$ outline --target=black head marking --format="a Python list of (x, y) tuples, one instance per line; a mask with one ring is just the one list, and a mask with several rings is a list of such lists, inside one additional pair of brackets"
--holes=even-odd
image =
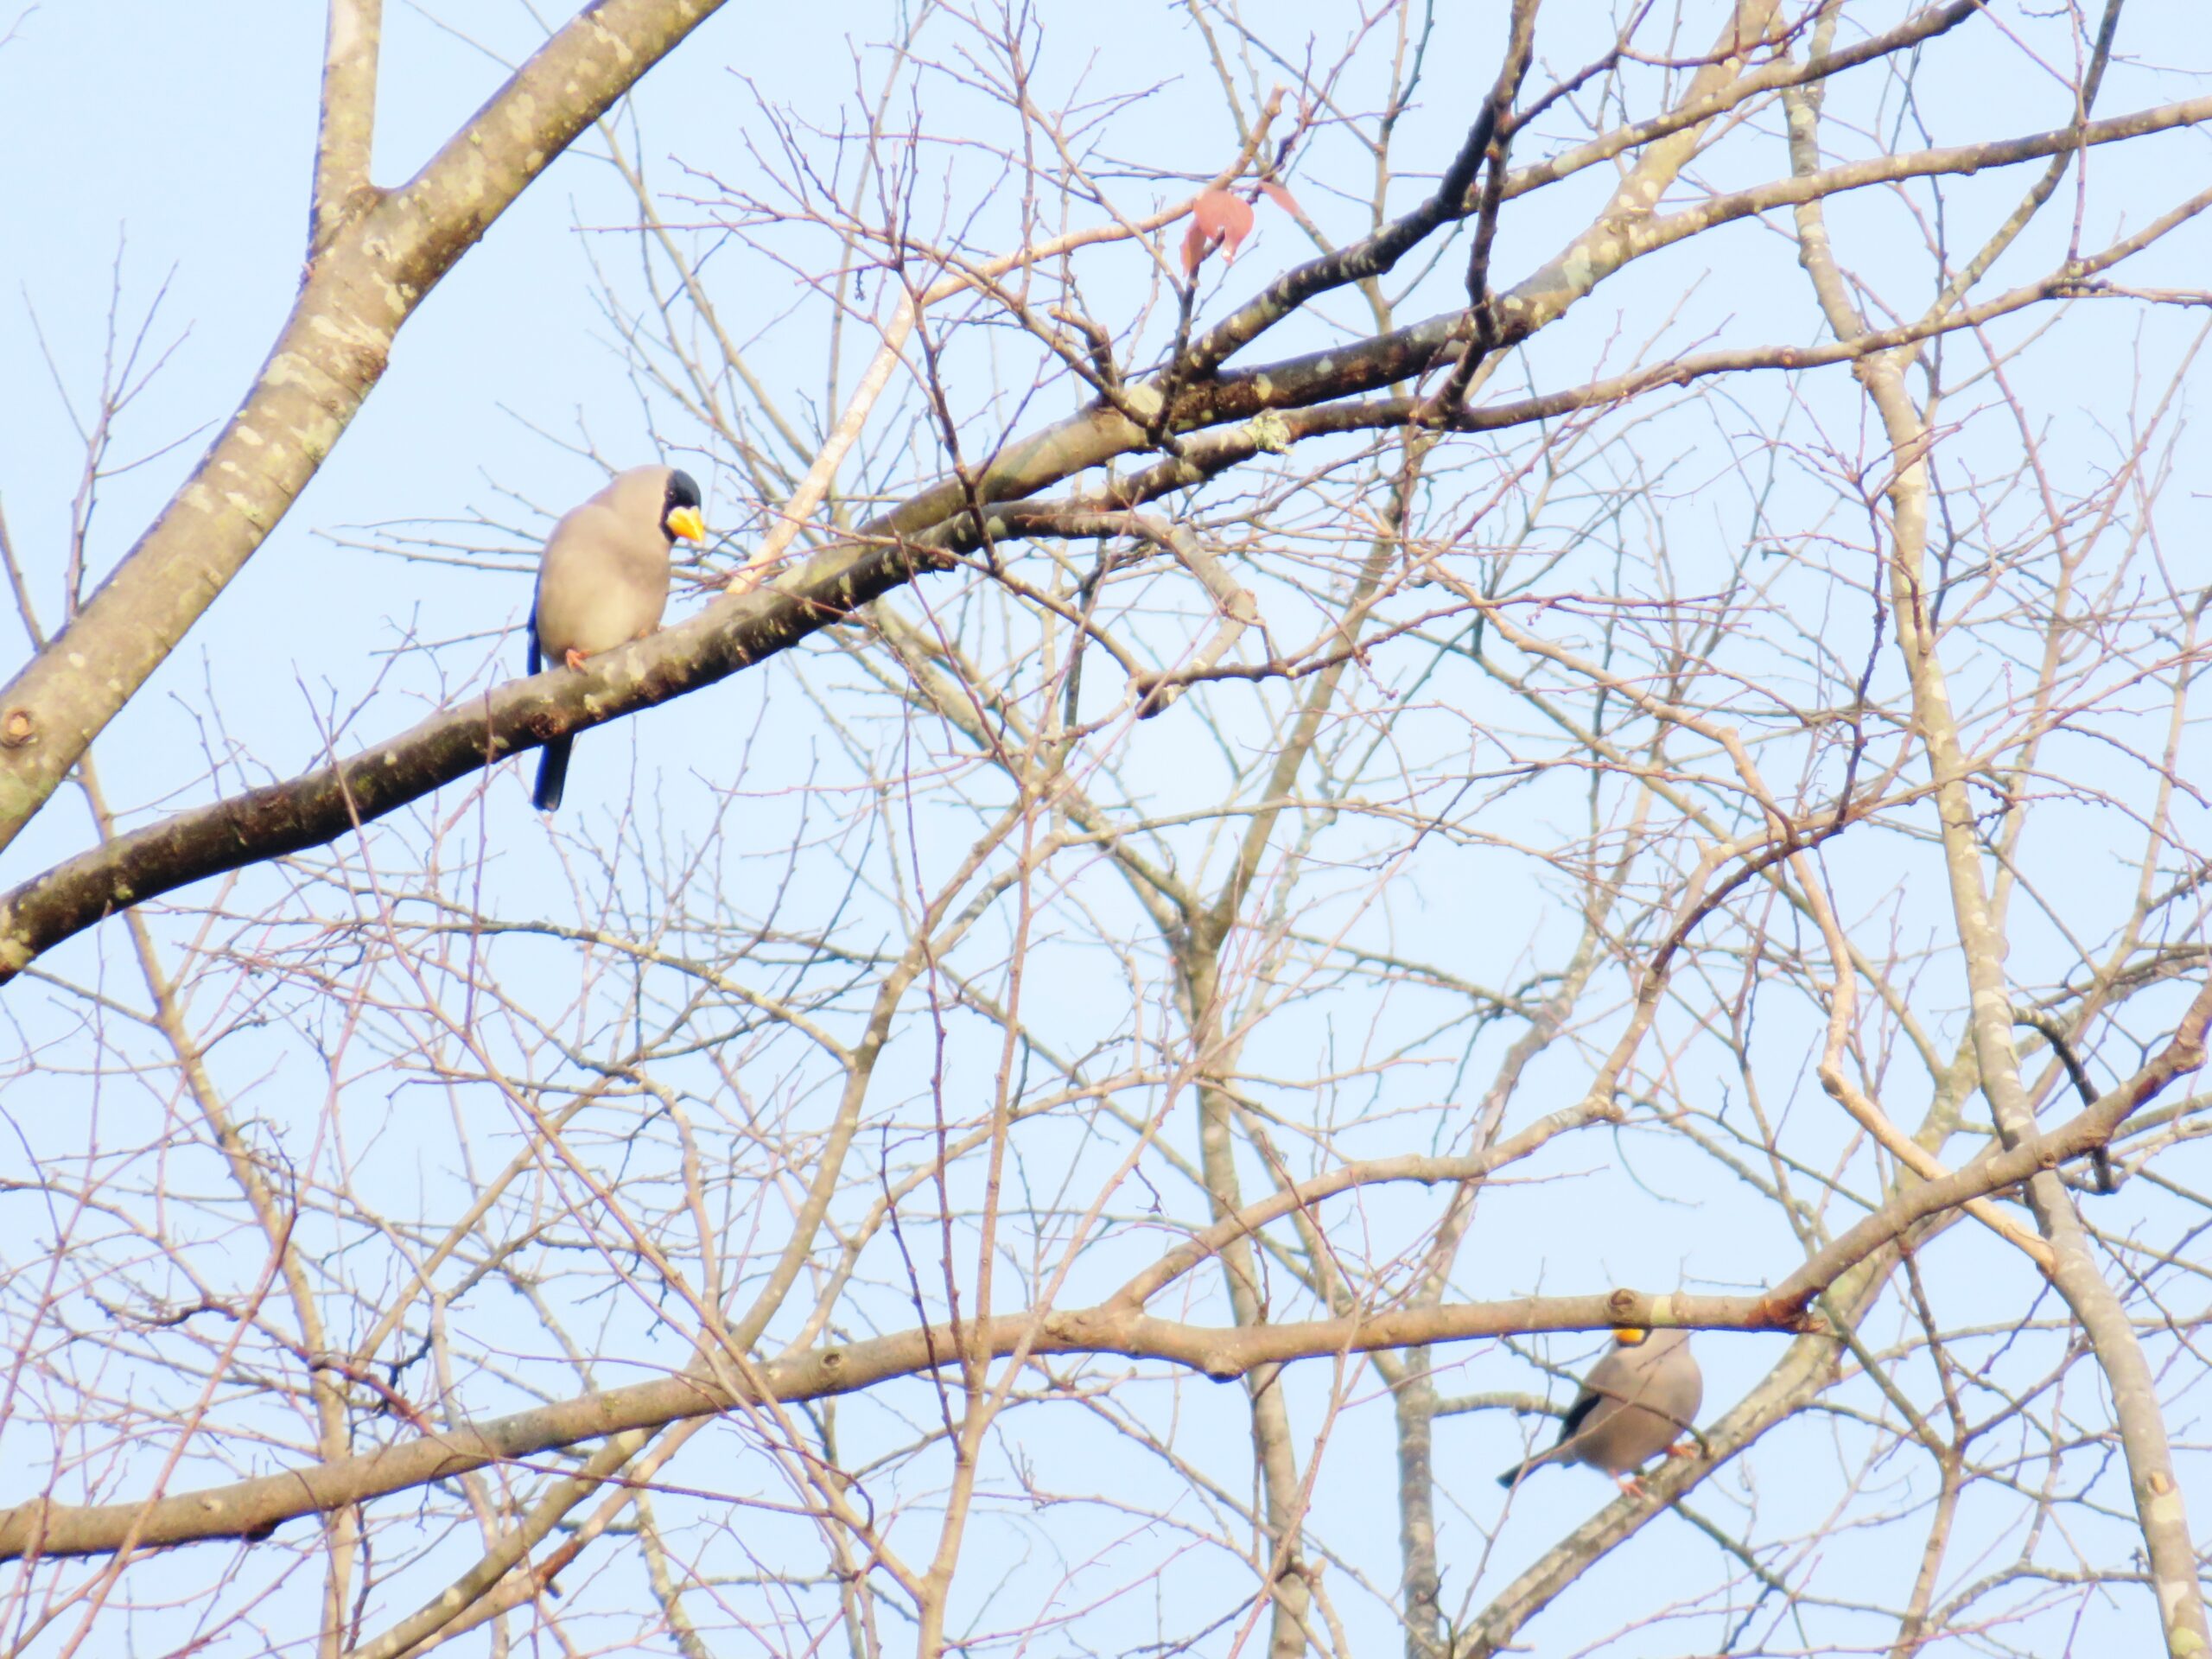
[[(671, 468), (664, 493), (663, 506), (659, 519), (660, 528), (671, 544), (683, 534), (696, 535), (697, 515), (702, 504), (702, 496), (696, 481), (687, 472)], [(671, 522), (673, 516), (688, 509), (695, 524), (690, 530), (681, 533)]]

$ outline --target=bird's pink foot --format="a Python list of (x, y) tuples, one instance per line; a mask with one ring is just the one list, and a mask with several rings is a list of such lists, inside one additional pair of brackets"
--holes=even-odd
[(585, 654), (576, 648), (571, 647), (564, 653), (564, 660), (567, 667), (573, 671), (581, 670), (586, 659)]
[(1631, 1473), (1615, 1477), (1618, 1484), (1624, 1495), (1642, 1500), (1649, 1499), (1649, 1493), (1638, 1476)]
[(1698, 1455), (1701, 1449), (1696, 1442), (1687, 1439), (1678, 1441), (1667, 1448), (1666, 1456), (1670, 1457), (1693, 1457)]

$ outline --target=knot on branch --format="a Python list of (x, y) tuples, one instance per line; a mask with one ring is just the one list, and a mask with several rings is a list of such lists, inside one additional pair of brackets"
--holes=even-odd
[(1198, 1370), (1210, 1379), (1218, 1382), (1227, 1382), (1240, 1380), (1246, 1373), (1246, 1366), (1234, 1357), (1218, 1350), (1210, 1350), (1199, 1356), (1196, 1363)]

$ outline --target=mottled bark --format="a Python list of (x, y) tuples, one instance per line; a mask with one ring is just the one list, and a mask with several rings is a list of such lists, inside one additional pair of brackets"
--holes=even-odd
[(383, 0), (329, 0), (321, 101), (309, 240), (311, 252), (327, 248), (350, 219), (373, 204), (375, 196), (371, 177)]
[[(605, 0), (564, 27), (406, 185), (368, 200), (366, 181), (317, 200), (315, 232), (329, 236), (312, 250), (299, 296), (253, 385), (183, 486), (67, 627), (0, 692), (0, 849), (42, 808), (70, 767), (215, 600), (289, 509), (383, 374), (393, 338), (426, 295), (564, 147), (719, 6), (721, 0)], [(334, 114), (327, 108), (318, 184), (339, 188), (365, 164), (374, 77), (372, 44), (333, 41)], [(356, 25), (363, 13), (340, 5)]]

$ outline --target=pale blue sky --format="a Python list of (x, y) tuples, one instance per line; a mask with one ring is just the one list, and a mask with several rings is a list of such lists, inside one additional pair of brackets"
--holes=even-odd
[[(345, 747), (405, 726), (496, 653), (505, 672), (520, 671), (520, 638), (491, 639), (523, 613), (529, 578), (437, 570), (334, 545), (350, 526), (489, 515), (521, 530), (531, 523), (508, 494), (557, 510), (597, 486), (588, 465), (560, 448), (583, 424), (611, 459), (645, 459), (647, 421), (594, 302), (580, 225), (622, 226), (635, 216), (627, 192), (602, 163), (577, 153), (561, 159), (446, 281), (403, 333), (387, 374), (315, 481), (237, 582), (97, 748), (118, 803), (132, 810), (205, 799), (200, 715), (212, 701), (257, 765), (286, 774), (315, 762), (330, 720), (358, 717)], [(50, 627), (58, 615), (56, 569), (81, 453), (54, 395), (30, 322), (35, 312), (69, 393), (88, 409), (120, 239), (126, 326), (169, 283), (152, 339), (175, 354), (123, 429), (120, 457), (176, 446), (105, 489), (92, 541), (96, 567), (119, 556), (206, 441), (194, 429), (225, 419), (266, 350), (296, 283), (303, 243), (321, 41), (321, 9), (300, 0), (242, 0), (214, 10), (132, 0), (46, 0), (0, 53), (0, 501)], [(880, 29), (885, 8), (735, 5), (710, 21), (637, 94), (645, 159), (666, 184), (671, 156), (741, 175), (754, 105), (741, 75), (832, 122), (855, 80), (845, 37)], [(1816, 332), (1782, 236), (1747, 224), (1719, 245), (1776, 275), (1772, 290), (1710, 276), (1717, 255), (1701, 245), (1677, 251), (1594, 301), (1542, 348), (1560, 363), (1595, 358), (1618, 324), (1630, 341), (1656, 326), (1651, 294), (1688, 292), (1676, 338), (1810, 340)], [(1602, 1271), (1662, 1287), (1688, 1273), (1735, 1284), (1752, 1271), (1740, 1236), (1660, 1196), (1635, 1231), (1613, 1213), (1581, 1217), (1550, 1268), (1526, 1228), (1489, 1241), (1475, 1273), (1501, 1288), (1577, 1289)], [(582, 742), (570, 812), (639, 777), (681, 803), (687, 768), (708, 772), (757, 730), (789, 664), (775, 664)], [(480, 52), (397, 0), (387, 7), (378, 144), (378, 181), (396, 182), (494, 88), (502, 72)], [(1063, 13), (1048, 3), (1047, 19), (1090, 32), (1053, 69), (1109, 86), (1198, 70), (1173, 6)], [(2072, 378), (2109, 410), (2142, 352), (2155, 367), (2187, 331), (2116, 306), (2083, 321), (2077, 344), (2023, 370), (2032, 391)], [(1943, 108), (1923, 112), (1941, 140), (2057, 124), (2056, 91), (1962, 79)], [(1427, 926), (1526, 938), (1547, 896), (1529, 884), (1484, 893), (1439, 880)], [(1496, 1516), (1491, 1476), (1517, 1444), (1507, 1421), (1452, 1419), (1439, 1431), (1469, 1512)], [(517, 780), (487, 803), (493, 884), (548, 880), (551, 855)], [(1577, 1475), (1532, 1487), (1492, 1567), (1515, 1565), (1603, 1496)], [(1158, 151), (1209, 167), (1228, 142), (1211, 87), (1185, 79), (1162, 103)], [(1389, 1455), (1380, 1410), (1340, 1424), (1324, 1496), (1351, 1503), (1386, 1493), (1354, 1478)], [(798, 406), (820, 402), (821, 335), (809, 323), (760, 341), (759, 367)], [(85, 844), (85, 815), (68, 792), (0, 861), (0, 878), (16, 880)], [(441, 11), (505, 58), (523, 56), (538, 36), (522, 9), (481, 3)], [(1710, 1412), (1759, 1372), (1764, 1339), (1705, 1338)], [(2203, 176), (2206, 144), (2184, 134), (2145, 153), (2171, 158), (2175, 176), (2146, 176), (2101, 201), (2165, 206), (2180, 175)], [(1499, 258), (1508, 281), (1550, 252), (1567, 210), (1547, 204), (1520, 220)], [(1666, 1549), (1712, 1548), (1660, 1527), (1600, 1569), (1592, 1586), (1661, 1572)], [(2195, 0), (2130, 10), (2130, 36), (2156, 41), (2208, 28)], [(2209, 242), (2195, 229), (2145, 264), (2145, 283), (2201, 282)], [(728, 315), (782, 309), (791, 290), (747, 266), (717, 296)], [(2202, 89), (2177, 75), (2136, 69), (2114, 73), (2113, 111)], [(1255, 283), (1297, 249), (1265, 210), (1232, 291)], [(1741, 493), (1719, 464), (1682, 481), (1681, 529), (1713, 531), (1694, 487)], [(1839, 240), (1879, 262), (1857, 232), (1877, 204), (1844, 200), (1832, 210)], [(1186, 730), (1161, 721), (1140, 735), (1166, 772)], [(387, 654), (413, 628), (429, 640), (481, 640), (391, 664)], [(789, 844), (780, 804), (761, 804), (758, 851)], [(74, 943), (64, 962), (86, 968), (118, 947), (104, 934)], [(1378, 1507), (1370, 1567), (1387, 1571), (1394, 1517)], [(1954, 1239), (1955, 1265), (1998, 1258), (1970, 1229)], [(1217, 1409), (1234, 1436), (1229, 1396), (1194, 1384), (1192, 1411)], [(1498, 1385), (1472, 1362), (1444, 1381), (1447, 1392)], [(1990, 179), (1978, 202), (2008, 203), (2023, 175)], [(21, 633), (0, 620), (0, 669), (20, 659)], [(1325, 220), (1338, 204), (1323, 188), (1300, 184), (1306, 207)], [(2082, 420), (2077, 453), (2096, 465), (2096, 423)], [(1677, 427), (1654, 435), (1652, 448), (1698, 448)], [(1444, 65), (1463, 86), (1488, 76), (1487, 48), (1478, 68)], [(805, 755), (765, 753), (762, 766), (803, 772)], [(1812, 1496), (1768, 1492), (1769, 1519)], [(1314, 2), (1317, 27), (1338, 27), (1344, 8)], [(1500, 1196), (1501, 1213), (1541, 1198), (1526, 1188)], [(1569, 1169), (1597, 1155), (1579, 1142)]]

